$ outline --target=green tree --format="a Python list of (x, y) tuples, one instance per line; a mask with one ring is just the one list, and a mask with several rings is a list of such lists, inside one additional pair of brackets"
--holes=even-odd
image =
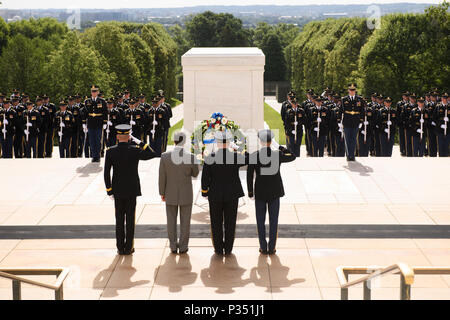
[(57, 101), (75, 93), (86, 93), (92, 84), (99, 85), (106, 96), (112, 94), (111, 83), (115, 82), (114, 75), (107, 72), (105, 66), (108, 63), (101, 57), (97, 51), (81, 43), (77, 33), (74, 31), (67, 34), (66, 38), (55, 52), (50, 56), (50, 60), (44, 70), (47, 75), (48, 94)]
[(1, 55), (3, 48), (6, 46), (8, 37), (9, 35), (9, 28), (8, 24), (4, 21), (4, 19), (0, 17), (0, 55)]
[(263, 38), (260, 47), (263, 52), (264, 52), (266, 59), (265, 71), (264, 76), (265, 81), (280, 81), (285, 80), (286, 70), (286, 64), (282, 46), (281, 45), (280, 37), (274, 32), (270, 32)]
[(136, 94), (140, 89), (140, 84), (141, 78), (140, 71), (135, 61), (129, 44), (125, 39), (125, 34), (119, 23), (111, 22), (106, 23), (99, 23), (96, 27), (88, 29), (81, 35), (82, 43), (86, 44), (97, 51), (106, 61), (105, 69), (110, 73), (113, 80), (111, 85), (114, 92), (127, 88)]

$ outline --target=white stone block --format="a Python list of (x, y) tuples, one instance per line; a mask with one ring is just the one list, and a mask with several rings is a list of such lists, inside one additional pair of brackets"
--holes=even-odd
[(264, 121), (263, 92), (264, 88), (263, 77), (264, 73), (265, 57), (262, 51), (257, 48), (193, 48), (182, 56), (184, 94), (184, 128), (189, 131), (193, 131), (198, 122), (208, 119), (215, 112), (220, 112), (240, 125), (242, 129), (264, 129)]

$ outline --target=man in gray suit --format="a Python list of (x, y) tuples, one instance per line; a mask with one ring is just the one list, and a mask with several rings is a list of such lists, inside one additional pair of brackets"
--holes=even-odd
[[(183, 146), (186, 140), (186, 135), (182, 132), (176, 132), (174, 138), (175, 148), (171, 151), (163, 153), (161, 156), (159, 171), (159, 190), (162, 201), (166, 202), (167, 226), (169, 242), (172, 253), (176, 254), (178, 249), (180, 254), (188, 252), (188, 246), (190, 230), (190, 222), (192, 210), (193, 198), (192, 177), (198, 177), (199, 169), (194, 155), (184, 150)], [(178, 209), (180, 212), (180, 236), (178, 242), (177, 233), (177, 221)]]

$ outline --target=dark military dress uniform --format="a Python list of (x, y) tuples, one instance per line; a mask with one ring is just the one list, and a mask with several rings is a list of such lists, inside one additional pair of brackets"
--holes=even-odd
[[(267, 253), (271, 254), (275, 253), (278, 225), (278, 220), (280, 204), (280, 198), (284, 196), (284, 189), (282, 179), (280, 173), (280, 164), (295, 161), (296, 156), (280, 145), (279, 150), (273, 150), (269, 147), (264, 147), (254, 153), (250, 157), (251, 160), (247, 170), (247, 185), (249, 198), (255, 196), (255, 205), (259, 240), (261, 253)], [(269, 213), (269, 242), (267, 242), (266, 237), (265, 222), (267, 209)], [(260, 130), (259, 138), (264, 142), (271, 139), (270, 133), (266, 133)], [(256, 178), (254, 182), (255, 173)]]
[[(140, 160), (148, 160), (154, 158), (156, 155), (150, 147), (146, 144), (142, 143), (138, 146), (133, 144), (123, 142), (106, 149), (104, 178), (107, 194), (114, 196), (116, 225), (116, 243), (119, 254), (131, 254), (134, 250), (135, 211), (136, 205), (136, 197), (141, 195), (140, 181), (138, 171), (138, 165)], [(131, 125), (120, 125), (116, 127), (117, 134), (130, 134)], [(113, 176), (111, 181), (111, 167), (113, 171)]]
[(148, 129), (149, 129), (148, 133), (151, 147), (157, 154), (161, 155), (162, 151), (163, 143), (165, 132), (166, 115), (166, 110), (160, 106), (156, 107), (152, 106), (149, 110), (147, 117)]
[[(132, 127), (132, 135), (136, 137), (141, 140), (143, 140), (143, 135), (145, 123), (145, 115), (144, 111), (140, 108), (136, 107), (131, 107), (130, 105), (130, 108), (126, 109), (124, 113), (124, 122), (131, 125)], [(136, 100), (132, 99), (130, 104), (134, 105), (135, 101)]]
[(425, 106), (427, 110), (430, 117), (430, 121), (428, 121), (428, 124), (426, 130), (427, 147), (428, 155), (431, 157), (436, 157), (438, 148), (437, 136), (436, 132), (437, 130), (435, 122), (431, 120), (432, 117), (434, 113), (434, 111), (437, 105), (437, 103), (432, 101), (429, 101)]
[[(24, 137), (24, 131), (25, 129), (23, 120), (24, 118), (24, 112), (26, 108), (22, 104), (18, 104), (14, 105), (13, 103), (13, 107), (17, 114), (16, 129), (13, 145), (14, 147), (14, 157), (17, 158), (23, 158), (24, 154), (24, 148), (25, 142)], [(16, 104), (18, 100), (16, 97), (15, 99), (11, 99), (12, 102), (16, 101)]]
[[(41, 117), (41, 121), (38, 134), (37, 144), (37, 148), (38, 158), (44, 158), (46, 150), (46, 145), (47, 133), (54, 130), (49, 128), (53, 126), (52, 125), (49, 109), (43, 105), (40, 106), (36, 106), (35, 109), (39, 112)], [(38, 97), (37, 100), (39, 99), (41, 100), (43, 99)], [(49, 139), (51, 138), (49, 135)]]
[[(95, 162), (100, 162), (100, 156), (102, 139), (103, 131), (103, 126), (106, 122), (107, 114), (107, 107), (106, 102), (103, 98), (97, 97), (95, 98), (91, 97), (84, 102), (86, 110), (85, 117), (86, 122), (88, 131), (88, 136), (92, 161)], [(90, 90), (98, 90), (98, 87), (94, 86)]]
[(359, 130), (358, 137), (358, 156), (363, 157), (369, 157), (369, 151), (371, 150), (373, 141), (374, 141), (373, 136), (375, 128), (376, 122), (377, 111), (373, 110), (372, 106), (368, 105), (364, 108), (364, 111), (360, 120)]
[[(28, 109), (23, 112), (23, 119), (25, 138), (25, 157), (31, 158), (33, 152), (33, 158), (38, 158), (37, 149), (37, 142), (39, 131), (42, 125), (41, 113), (34, 107), (29, 110)], [(33, 102), (28, 102), (27, 105), (33, 105)]]
[[(413, 157), (423, 157), (425, 152), (426, 142), (426, 129), (429, 124), (431, 118), (427, 109), (423, 105), (423, 108), (417, 107), (412, 110), (409, 116), (408, 126), (412, 133), (412, 137)], [(417, 100), (420, 102), (424, 102), (423, 98)]]
[[(54, 129), (52, 125), (53, 124), (55, 115), (57, 110), (55, 104), (54, 104), (50, 102), (44, 102), (44, 106), (48, 109), (49, 115), (49, 122), (48, 129), (46, 133), (45, 152), (45, 157), (51, 158), (52, 157), (53, 147)], [(48, 95), (43, 95), (42, 97), (44, 101), (48, 99)]]
[[(444, 105), (444, 100), (438, 103), (434, 111), (433, 117), (433, 121), (436, 125), (436, 131), (438, 139), (438, 143), (439, 157), (449, 157), (450, 137), (449, 127), (450, 109), (450, 105), (447, 100)], [(448, 100), (448, 94), (444, 93), (441, 97)]]
[[(404, 130), (405, 130), (403, 121), (399, 121), (398, 123), (399, 135), (399, 142), (400, 152), (402, 156), (406, 156), (405, 138), (405, 134)], [(409, 92), (404, 92), (403, 95), (403, 99), (397, 103), (396, 107), (397, 113), (401, 116), (403, 112), (405, 107), (409, 102), (408, 98), (409, 96)]]
[(70, 111), (74, 119), (71, 142), (70, 157), (74, 158), (78, 157), (79, 151), (82, 147), (82, 145), (80, 149), (80, 144), (84, 143), (80, 137), (80, 131), (82, 131), (82, 123), (80, 106), (78, 104), (74, 103), (70, 104), (72, 98), (70, 96), (69, 99), (69, 104), (67, 107), (67, 111)]
[[(71, 157), (71, 144), (74, 143), (73, 138), (73, 133), (75, 125), (75, 119), (72, 113), (68, 110), (62, 111), (61, 110), (56, 112), (54, 119), (53, 127), (57, 133), (58, 137), (60, 158), (67, 158)], [(60, 107), (66, 105), (67, 107), (67, 102), (61, 100)]]
[(2, 152), (2, 158), (13, 158), (13, 141), (16, 128), (17, 112), (10, 105), (9, 98), (4, 103), (2, 108), (0, 108), (0, 127), (1, 131), (0, 133), (0, 137)]
[[(239, 168), (248, 164), (248, 154), (243, 155), (232, 152), (227, 149), (221, 149), (205, 158), (201, 180), (202, 196), (208, 197), (210, 211), (210, 215), (212, 238), (214, 249), (216, 254), (230, 254), (233, 248), (235, 232), (238, 204), (239, 198), (244, 196), (244, 194), (239, 176)], [(216, 140), (224, 142), (229, 139), (224, 132), (216, 132)]]
[[(112, 147), (110, 146), (116, 145), (116, 131), (115, 127), (119, 125), (124, 123), (124, 111), (123, 111), (115, 106), (110, 109), (108, 109), (107, 120), (107, 127), (105, 133), (105, 143), (107, 147)], [(109, 104), (112, 101), (108, 101)]]
[[(330, 111), (326, 106), (321, 106), (315, 105), (310, 111), (309, 117), (310, 136), (312, 151), (311, 155), (314, 157), (324, 157), (325, 142), (329, 132), (330, 118)], [(320, 97), (317, 99), (325, 99)]]
[(304, 109), (298, 107), (295, 97), (293, 101), (293, 106), (286, 111), (285, 121), (287, 147), (296, 157), (300, 157), (300, 151), (303, 135), (303, 126), (306, 125), (306, 115)]
[[(345, 96), (342, 100), (342, 107), (344, 112), (343, 119), (344, 133), (346, 150), (347, 160), (351, 161), (355, 161), (355, 154), (357, 141), (357, 137), (359, 129), (360, 120), (364, 111), (365, 101), (361, 96), (355, 94), (354, 96)], [(352, 90), (356, 90), (356, 84), (351, 84), (348, 88)]]
[[(401, 112), (400, 118), (398, 122), (402, 124), (404, 128), (405, 142), (405, 148), (406, 156), (408, 157), (412, 157), (413, 155), (412, 144), (412, 134), (411, 130), (408, 126), (408, 122), (409, 116), (411, 112), (417, 105), (415, 102), (408, 102), (410, 103), (405, 103), (402, 109), (402, 114)], [(414, 101), (416, 97), (415, 94), (411, 94), (409, 99), (414, 99)]]
[[(388, 107), (385, 106), (378, 111), (377, 120), (377, 125), (379, 129), (379, 136), (381, 147), (381, 157), (391, 157), (395, 138), (396, 127), (398, 123), (397, 114), (396, 110), (391, 107)], [(392, 101), (390, 98), (385, 99), (387, 102)]]

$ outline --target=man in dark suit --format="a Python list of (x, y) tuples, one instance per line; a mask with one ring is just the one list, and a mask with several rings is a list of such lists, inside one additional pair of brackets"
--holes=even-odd
[[(261, 130), (258, 134), (262, 148), (254, 153), (250, 157), (250, 163), (247, 170), (247, 180), (248, 194), (250, 198), (255, 198), (255, 204), (257, 224), (260, 247), (261, 254), (275, 254), (275, 250), (277, 235), (278, 220), (280, 204), (280, 198), (285, 195), (280, 170), (281, 163), (290, 162), (295, 160), (297, 157), (281, 145), (277, 151), (271, 149), (273, 134), (270, 130)], [(269, 212), (269, 244), (266, 239), (265, 222), (267, 208)], [(254, 176), (256, 172), (256, 180), (254, 185)]]
[[(118, 144), (107, 149), (105, 162), (104, 177), (107, 193), (114, 201), (115, 205), (116, 227), (116, 242), (119, 255), (131, 255), (134, 251), (133, 243), (134, 239), (135, 219), (136, 197), (141, 196), (140, 179), (139, 181), (138, 168), (139, 160), (148, 160), (157, 156), (150, 147), (134, 137), (130, 135), (131, 126), (123, 124), (116, 126), (117, 139)], [(113, 169), (113, 175), (112, 182), (110, 176), (111, 168)], [(129, 143), (130, 138), (137, 145), (133, 145)], [(126, 235), (124, 226), (126, 221)]]
[(238, 204), (239, 198), (245, 195), (244, 194), (239, 176), (239, 168), (248, 164), (248, 154), (240, 154), (228, 150), (232, 136), (229, 132), (224, 132), (218, 131), (215, 135), (218, 151), (205, 158), (203, 169), (201, 182), (202, 188), (202, 196), (208, 197), (210, 212), (211, 228), (213, 244), (216, 254), (221, 255), (225, 253), (227, 255), (231, 253), (234, 241)]

